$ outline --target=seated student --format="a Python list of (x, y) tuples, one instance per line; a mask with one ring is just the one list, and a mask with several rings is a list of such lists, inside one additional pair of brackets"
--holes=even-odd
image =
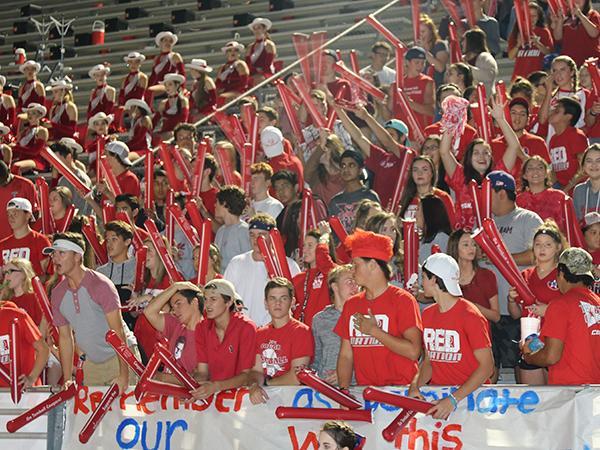
[[(41, 384), (39, 378), (48, 360), (49, 354), (49, 348), (42, 336), (37, 326), (27, 312), (12, 302), (4, 300), (0, 302), (0, 337), (3, 342), (3, 348), (2, 363), (9, 367), (11, 353), (7, 347), (14, 344), (9, 339), (12, 324), (15, 319), (19, 320), (18, 343), (18, 347), (20, 354), (19, 362), (21, 369), (21, 373), (19, 380), (25, 389), (32, 386)], [(9, 386), (0, 380), (0, 386), (6, 387)]]
[(393, 246), (392, 241), (389, 237), (358, 229), (346, 239), (345, 245), (351, 250), (353, 271), (356, 283), (364, 289), (349, 299), (344, 306), (341, 316), (334, 330), (342, 339), (337, 366), (338, 385), (345, 389), (350, 385), (353, 369), (358, 385), (394, 385), (409, 384), (417, 371), (417, 362), (421, 353), (422, 342), (421, 333), (421, 320), (417, 303), (412, 295), (400, 288), (390, 285), (391, 269), (387, 262), (391, 259)]
[(2, 260), (2, 265), (8, 263), (11, 259), (19, 257), (30, 261), (36, 274), (41, 277), (45, 276), (49, 261), (47, 257), (42, 254), (42, 250), (51, 244), (48, 237), (36, 231), (31, 229), (30, 224), (33, 220), (32, 205), (26, 198), (15, 197), (8, 202), (5, 208), (9, 226), (12, 230), (12, 234), (0, 241), (0, 252)]
[[(73, 139), (68, 138), (64, 138), (57, 142), (51, 145), (51, 148), (59, 159), (72, 171), (74, 175), (88, 187), (92, 187), (91, 181), (86, 172), (86, 167), (78, 159), (78, 154), (83, 151), (82, 147)], [(52, 184), (59, 186), (65, 186), (71, 191), (73, 199), (73, 205), (79, 210), (79, 214), (88, 215), (91, 211), (91, 209), (82, 196), (75, 188), (73, 184), (65, 177), (61, 175), (53, 167), (52, 172)]]
[[(121, 190), (123, 194), (129, 194), (140, 198), (141, 194), (140, 183), (138, 178), (130, 169), (132, 163), (129, 158), (129, 148), (125, 143), (118, 141), (110, 141), (105, 146), (105, 152), (108, 163), (115, 176)], [(115, 193), (112, 193), (105, 185), (101, 192), (106, 195), (109, 199), (114, 201)]]
[(249, 373), (255, 363), (255, 348), (256, 326), (248, 317), (237, 311), (236, 304), (240, 299), (232, 283), (222, 279), (214, 279), (205, 285), (206, 320), (202, 321), (196, 329), (196, 346), (198, 363), (195, 376), (202, 385), (192, 393), (195, 399), (204, 399), (219, 391), (236, 388), (245, 384)]
[(250, 387), (250, 399), (253, 404), (265, 403), (269, 397), (261, 386), (275, 386), (300, 385), (295, 372), (300, 368), (309, 364), (314, 354), (314, 343), (312, 334), (309, 327), (291, 317), (291, 307), (294, 301), (294, 293), (293, 286), (289, 280), (281, 277), (277, 277), (270, 280), (266, 285), (264, 290), (265, 298), (265, 305), (271, 318), (271, 322), (257, 330), (256, 339), (256, 361), (253, 369), (248, 376), (248, 383)]
[(337, 375), (336, 370), (341, 341), (339, 337), (334, 333), (334, 329), (340, 317), (346, 301), (357, 293), (358, 288), (352, 274), (352, 266), (349, 264), (341, 266), (336, 266), (329, 273), (327, 279), (329, 293), (332, 303), (314, 316), (312, 323), (312, 331), (315, 343), (315, 356), (311, 367), (317, 371), (318, 376), (335, 385), (337, 384)]
[(451, 257), (441, 252), (428, 257), (423, 266), (423, 287), (425, 295), (434, 299), (436, 303), (423, 310), (423, 341), (425, 353), (418, 372), (410, 386), (409, 395), (423, 399), (418, 389), (428, 383), (435, 385), (461, 385), (457, 390), (440, 400), (427, 412), (436, 419), (446, 419), (457, 407), (458, 403), (491, 377), (495, 369), (488, 324), (482, 313), (470, 302), (462, 298), (462, 291), (459, 284), (460, 274), (458, 263)]
[(557, 283), (561, 294), (548, 305), (540, 333), (540, 337), (544, 345), (540, 350), (533, 352), (531, 339), (526, 340), (522, 348), (524, 361), (530, 364), (548, 368), (548, 385), (577, 385), (598, 383), (600, 379), (600, 298), (590, 290), (594, 282), (592, 256), (581, 248), (571, 248), (563, 251), (559, 257)]
[(222, 256), (222, 264), (225, 269), (232, 258), (248, 251), (251, 249), (248, 234), (248, 224), (240, 219), (246, 207), (246, 199), (244, 191), (237, 186), (229, 185), (221, 188), (217, 195), (217, 199), (215, 211), (215, 217), (222, 223), (217, 232), (215, 238), (215, 244), (219, 249)]
[[(51, 222), (54, 224), (53, 229), (57, 232), (62, 232), (67, 231), (71, 224), (67, 212), (70, 206), (73, 205), (73, 196), (71, 191), (66, 186), (55, 186), (50, 191), (48, 197), (49, 206), (51, 218)], [(74, 219), (73, 215), (70, 220)]]
[[(152, 299), (143, 312), (148, 321), (168, 342), (168, 348), (188, 373), (192, 373), (198, 364), (196, 339), (195, 334), (199, 325), (203, 320), (204, 298), (199, 288), (190, 282), (176, 282)], [(161, 381), (172, 383), (179, 383), (178, 379), (171, 374), (163, 371), (157, 378)], [(164, 313), (163, 309), (168, 302), (170, 311)]]

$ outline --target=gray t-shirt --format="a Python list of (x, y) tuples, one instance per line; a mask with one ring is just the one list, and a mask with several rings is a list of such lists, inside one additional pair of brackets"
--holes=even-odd
[[(72, 192), (73, 196), (73, 203), (74, 207), (78, 209), (78, 215), (88, 215), (92, 213), (92, 207), (87, 203), (69, 180), (63, 176), (59, 180), (57, 184), (59, 186), (64, 186), (68, 188)], [(92, 184), (90, 179), (86, 173), (78, 168), (74, 168), (73, 171), (77, 178), (83, 182), (86, 186), (91, 188)]]
[[(499, 216), (493, 215), (493, 219), (509, 252), (513, 254), (519, 253), (532, 248), (533, 242), (533, 237), (537, 229), (543, 222), (539, 215), (534, 212), (518, 207), (511, 212), (503, 216)], [(500, 312), (503, 315), (508, 315), (507, 299), (508, 291), (510, 286), (507, 280), (503, 277), (495, 266), (491, 264), (484, 264), (484, 267), (491, 269), (496, 275), (498, 283), (498, 289)], [(518, 266), (520, 270), (524, 270), (528, 266)]]
[(337, 194), (332, 198), (328, 206), (329, 215), (337, 216), (348, 233), (351, 232), (352, 225), (355, 217), (355, 212), (359, 202), (365, 199), (381, 202), (378, 195), (373, 191), (363, 186), (363, 187), (353, 192), (348, 192), (344, 191)]
[(101, 266), (97, 267), (97, 271), (109, 278), (115, 286), (133, 285), (134, 283), (136, 262), (135, 258), (130, 258), (122, 263), (115, 263), (111, 260), (107, 263)]
[(224, 271), (232, 258), (243, 253), (250, 251), (251, 247), (249, 239), (249, 228), (247, 223), (241, 221), (232, 225), (222, 225), (218, 230), (215, 237), (215, 245), (219, 248), (222, 258), (222, 268)]
[(600, 213), (600, 191), (594, 192), (592, 189), (591, 180), (586, 180), (588, 181), (576, 185), (573, 192), (573, 201), (576, 215), (578, 220), (581, 221), (586, 213), (595, 211)]

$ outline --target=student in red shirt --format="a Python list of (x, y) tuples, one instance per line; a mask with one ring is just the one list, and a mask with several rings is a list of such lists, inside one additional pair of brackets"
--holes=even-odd
[(296, 156), (285, 151), (284, 146), (284, 139), (280, 130), (276, 127), (268, 126), (263, 129), (260, 135), (260, 139), (264, 152), (269, 164), (275, 173), (281, 170), (289, 170), (297, 174), (299, 190), (302, 190), (304, 186), (304, 169), (301, 161)]
[(410, 383), (416, 372), (422, 344), (421, 331), (421, 320), (417, 303), (413, 296), (406, 291), (390, 284), (391, 269), (388, 263), (392, 256), (392, 240), (386, 236), (358, 229), (347, 238), (345, 244), (351, 251), (353, 272), (356, 283), (363, 287), (363, 291), (352, 297), (345, 304), (341, 316), (334, 330), (342, 339), (337, 368), (338, 382), (341, 388), (346, 388), (350, 385), (353, 371), (358, 385), (398, 385)]
[[(203, 319), (204, 301), (202, 293), (197, 286), (189, 282), (176, 282), (152, 299), (143, 312), (149, 323), (168, 340), (168, 348), (187, 372), (192, 373), (198, 364), (195, 334), (196, 330)], [(170, 373), (162, 372), (157, 379), (161, 381), (180, 384), (179, 380)], [(163, 308), (168, 303), (170, 312), (163, 312)]]
[[(20, 363), (21, 372), (19, 375), (19, 381), (23, 384), (23, 388), (27, 388), (32, 386), (41, 384), (38, 379), (47, 362), (49, 354), (49, 348), (39, 331), (36, 325), (28, 314), (14, 303), (10, 301), (0, 301), (0, 342), (2, 342), (0, 353), (0, 361), (5, 367), (9, 367), (11, 360), (11, 345), (14, 345), (10, 339), (12, 323), (16, 319), (18, 319), (18, 346), (20, 354)], [(0, 380), (0, 386), (7, 387), (5, 383)]]
[[(423, 74), (426, 60), (426, 51), (421, 47), (416, 46), (409, 49), (405, 54), (406, 68), (407, 66), (403, 90), (405, 93), (408, 101), (408, 105), (411, 109), (416, 119), (423, 128), (431, 124), (433, 120), (435, 104), (435, 87), (433, 79), (430, 76)], [(394, 114), (395, 119), (402, 116)]]
[(582, 109), (578, 101), (572, 98), (559, 98), (551, 109), (548, 121), (554, 128), (555, 132), (549, 142), (549, 148), (552, 166), (556, 179), (555, 187), (561, 189), (566, 192), (570, 192), (580, 179), (578, 174), (580, 157), (588, 147), (588, 141), (584, 132), (575, 127)]
[[(530, 133), (526, 129), (529, 122), (529, 104), (524, 98), (515, 98), (509, 102), (509, 108), (512, 128), (518, 138), (523, 151), (518, 153), (516, 161), (510, 174), (519, 182), (522, 164), (528, 157), (538, 155), (550, 164), (550, 158), (547, 145), (543, 138)], [(494, 161), (500, 161), (507, 147), (505, 137), (500, 137), (492, 140), (492, 151)], [(520, 183), (518, 183), (516, 188), (520, 189)]]
[(423, 288), (426, 296), (433, 297), (436, 303), (423, 311), (423, 339), (425, 354), (420, 366), (418, 374), (412, 382), (409, 391), (410, 396), (423, 398), (418, 389), (428, 383), (432, 385), (460, 385), (457, 390), (440, 400), (426, 413), (437, 419), (446, 419), (457, 408), (458, 403), (484, 383), (488, 381), (494, 370), (494, 363), (487, 320), (472, 303), (462, 298), (462, 291), (459, 284), (460, 274), (458, 263), (451, 257), (441, 252), (428, 257), (423, 266)]
[(327, 282), (327, 276), (329, 272), (335, 265), (329, 254), (329, 249), (326, 243), (328, 242), (328, 235), (322, 235), (318, 230), (311, 230), (305, 236), (303, 242), (302, 256), (306, 270), (294, 276), (292, 280), (296, 294), (296, 302), (293, 308), (293, 317), (311, 328), (313, 316), (322, 310), (331, 303), (329, 293)]
[[(0, 159), (0, 210), (4, 209), (9, 201), (13, 198), (18, 197), (27, 199), (31, 204), (33, 213), (38, 212), (37, 197), (36, 190), (34, 184), (29, 180), (18, 175), (13, 175), (4, 160)], [(8, 222), (4, 220), (0, 220), (0, 239), (4, 239), (12, 234), (12, 230)]]
[[(133, 165), (129, 158), (129, 148), (125, 143), (118, 141), (111, 141), (106, 144), (105, 149), (107, 160), (119, 186), (123, 194), (130, 194), (140, 198), (141, 196), (140, 182), (136, 175), (129, 169)], [(109, 199), (114, 201), (114, 194), (106, 187), (102, 191)]]
[(531, 23), (535, 25), (532, 30), (531, 43), (522, 43), (517, 23), (513, 28), (508, 40), (508, 54), (509, 58), (515, 60), (513, 72), (511, 79), (513, 81), (520, 76), (525, 78), (531, 73), (537, 71), (542, 70), (544, 66), (544, 57), (552, 51), (554, 47), (553, 39), (549, 29), (545, 23), (545, 17), (543, 9), (536, 3), (530, 3), (528, 7), (531, 18)]
[(544, 220), (551, 219), (555, 221), (563, 232), (565, 231), (565, 219), (562, 204), (562, 202), (566, 195), (563, 191), (557, 189), (551, 188), (551, 177), (549, 164), (539, 156), (534, 156), (527, 159), (523, 164), (521, 172), (521, 180), (522, 192), (519, 192), (516, 199), (517, 206), (535, 212)]
[(294, 300), (294, 291), (292, 283), (287, 279), (280, 277), (276, 277), (267, 282), (265, 289), (265, 306), (271, 318), (271, 323), (259, 328), (256, 335), (256, 360), (253, 368), (248, 377), (248, 383), (250, 387), (250, 399), (253, 404), (265, 403), (269, 395), (259, 386), (277, 386), (296, 385), (300, 384), (296, 376), (296, 371), (300, 368), (309, 364), (314, 355), (314, 340), (310, 328), (304, 324), (291, 317), (290, 310)]
[(571, 248), (562, 252), (559, 258), (557, 282), (561, 295), (550, 303), (546, 311), (544, 323), (541, 328), (540, 337), (544, 345), (538, 352), (531, 352), (531, 339), (527, 340), (522, 349), (526, 363), (549, 368), (548, 385), (570, 385), (597, 384), (600, 380), (600, 298), (589, 289), (594, 283), (592, 256), (581, 248)]
[(9, 225), (13, 234), (0, 241), (0, 250), (2, 258), (2, 265), (7, 264), (12, 258), (24, 258), (31, 262), (35, 272), (39, 277), (44, 277), (49, 263), (48, 258), (42, 254), (43, 249), (49, 246), (50, 242), (48, 238), (42, 234), (31, 229), (29, 223), (33, 220), (32, 213), (32, 206), (28, 199), (16, 197), (9, 201), (6, 207)]
[(196, 344), (198, 364), (196, 371), (196, 378), (203, 385), (191, 393), (197, 399), (204, 399), (219, 391), (238, 388), (246, 383), (250, 371), (255, 363), (256, 357), (255, 349), (256, 325), (245, 315), (237, 311), (236, 302), (240, 299), (232, 283), (223, 279), (209, 281), (204, 287), (206, 319), (196, 329)]

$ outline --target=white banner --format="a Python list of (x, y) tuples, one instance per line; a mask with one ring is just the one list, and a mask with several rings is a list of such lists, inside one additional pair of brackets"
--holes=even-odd
[[(318, 450), (317, 435), (323, 421), (309, 420), (278, 420), (275, 415), (276, 406), (330, 408), (338, 406), (309, 387), (286, 388), (268, 388), (269, 401), (267, 405), (252, 406), (245, 389), (221, 392), (211, 400), (208, 407), (184, 403), (170, 397), (147, 396), (137, 406), (132, 391), (117, 399), (88, 444), (79, 444), (78, 434), (100, 399), (104, 389), (86, 388), (80, 391), (78, 398), (67, 405), (67, 419), (63, 449), (130, 449), (283, 450)], [(436, 450), (469, 449), (573, 449), (588, 450), (600, 448), (600, 386), (578, 390), (572, 388), (490, 386), (481, 388), (461, 402), (459, 409), (445, 422), (418, 414), (393, 443), (385, 442), (380, 433), (398, 415), (398, 409), (388, 405), (367, 402), (364, 408), (373, 409), (374, 424), (353, 422), (354, 430), (367, 438), (365, 449), (419, 449)], [(448, 392), (448, 388), (424, 388), (428, 401), (439, 398)], [(406, 394), (406, 388), (389, 388), (390, 391)], [(352, 393), (361, 399), (361, 389), (354, 389)]]

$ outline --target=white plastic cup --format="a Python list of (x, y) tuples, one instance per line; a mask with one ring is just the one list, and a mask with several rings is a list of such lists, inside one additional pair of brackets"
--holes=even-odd
[(523, 343), (527, 337), (533, 334), (539, 334), (540, 328), (540, 322), (541, 324), (540, 318), (536, 317), (521, 317), (520, 321), (521, 331), (521, 342)]

